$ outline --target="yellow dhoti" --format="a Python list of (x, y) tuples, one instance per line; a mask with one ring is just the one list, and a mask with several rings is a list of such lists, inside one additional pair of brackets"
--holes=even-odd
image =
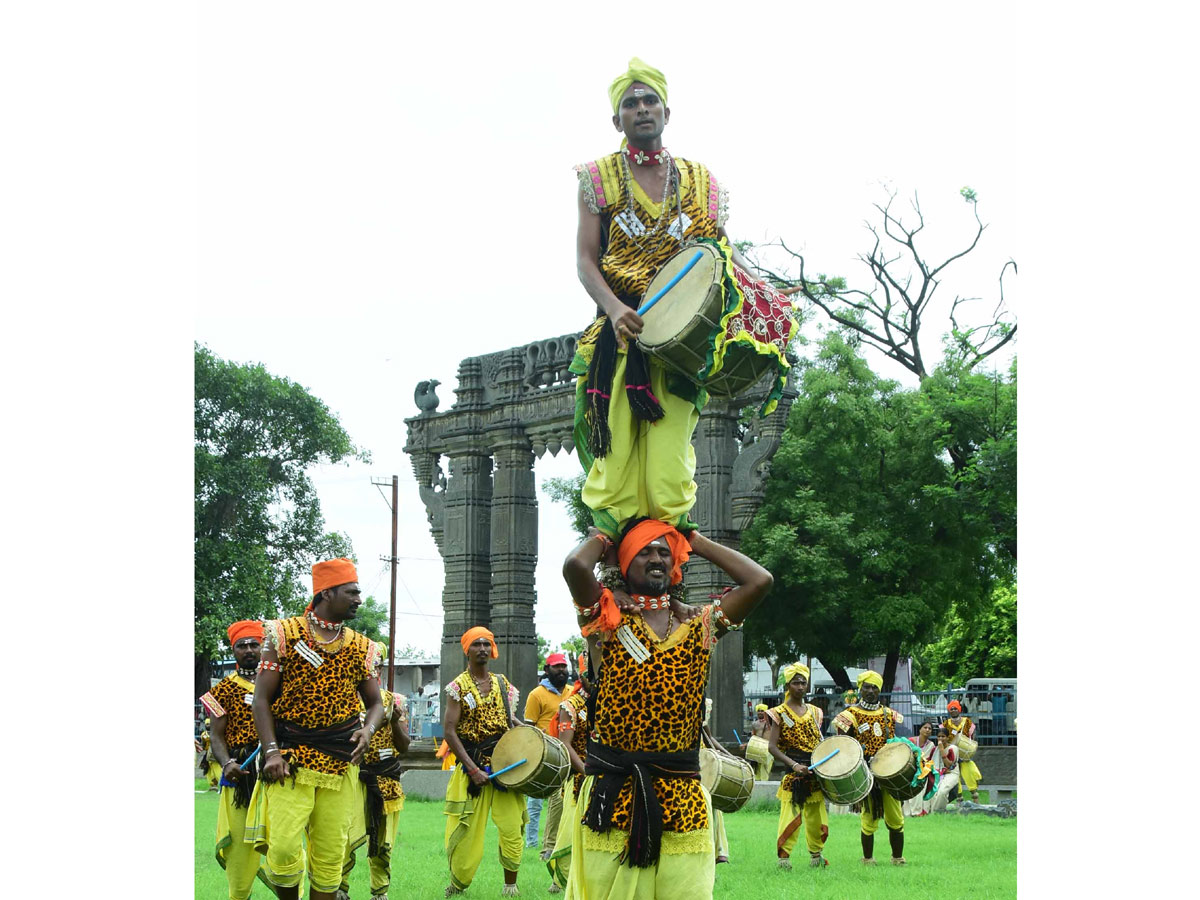
[[(627, 838), (627, 833), (614, 828), (602, 835), (582, 824), (582, 814), (571, 816), (573, 826), (571, 863), (566, 900), (704, 900), (712, 897), (715, 876), (714, 833), (708, 828), (690, 832), (663, 832), (660, 858), (655, 865), (638, 869), (617, 861)], [(581, 787), (577, 810), (587, 809), (593, 777), (585, 778)], [(705, 790), (706, 806), (711, 822), (712, 810)]]
[[(279, 783), (266, 784), (260, 779), (256, 784), (246, 825), (246, 839), (253, 841), (256, 849), (265, 854), (264, 865), (266, 879), (272, 884), (283, 887), (299, 886), (306, 867), (304, 843), (307, 839), (307, 870), (313, 889), (333, 893), (339, 888), (357, 804), (361, 816), (360, 796), (355, 786), (358, 782), (358, 767), (351, 765), (341, 778), (298, 768), (294, 784), (290, 777)], [(326, 786), (316, 786), (317, 780)]]
[(499, 854), (502, 867), (508, 871), (518, 871), (524, 846), (523, 828), (528, 818), (524, 795), (511, 791), (502, 791), (492, 785), (484, 786), (478, 797), (471, 798), (467, 790), (470, 780), (460, 766), (452, 774), (447, 789), (445, 805), (446, 824), (445, 847), (449, 863), (452, 885), (463, 891), (471, 882), (482, 859), (487, 819), (489, 811), (499, 833)]
[(824, 795), (819, 791), (812, 792), (801, 806), (794, 802), (791, 790), (784, 790), (782, 783), (776, 795), (780, 802), (780, 813), (777, 832), (777, 856), (784, 859), (789, 858), (798, 840), (800, 827), (804, 827), (807, 848), (810, 854), (821, 853), (828, 834), (828, 819), (824, 801)]
[(230, 900), (248, 900), (254, 880), (258, 875), (266, 882), (265, 873), (260, 876), (260, 870), (261, 855), (251, 843), (245, 842), (244, 838), (248, 809), (235, 807), (233, 801), (235, 790), (231, 787), (223, 787), (220, 792), (216, 833), (216, 860), (225, 871), (228, 882)]
[[(901, 802), (886, 790), (882, 790), (883, 806), (883, 819), (887, 827), (894, 831), (902, 831), (904, 823)], [(864, 799), (860, 821), (862, 834), (873, 835), (877, 830), (879, 819), (874, 816), (866, 799)]]

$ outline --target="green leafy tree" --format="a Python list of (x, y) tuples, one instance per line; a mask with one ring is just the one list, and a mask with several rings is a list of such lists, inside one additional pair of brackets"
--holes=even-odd
[(368, 461), (369, 455), (357, 449), (327, 406), (299, 385), (270, 373), (261, 365), (241, 365), (223, 360), (196, 344), (194, 380), (195, 424), (195, 519), (194, 526), (195, 688), (198, 695), (209, 688), (209, 663), (221, 653), (228, 623), (242, 619), (272, 617), (302, 609), (312, 561), (353, 553), (346, 535), (326, 532), (316, 491), (305, 471), (314, 464), (355, 458)]
[(547, 478), (543, 484), (543, 491), (554, 501), (566, 507), (573, 528), (582, 538), (587, 536), (588, 529), (592, 526), (593, 520), (591, 512), (582, 501), (581, 492), (586, 479), (586, 474), (581, 472), (577, 476), (566, 478)]
[(581, 634), (576, 634), (562, 641), (561, 648), (568, 656), (573, 668), (580, 654), (586, 651), (586, 641)]
[(772, 572), (776, 586), (746, 626), (747, 649), (772, 661), (814, 655), (832, 672), (873, 655), (886, 654), (885, 686), (890, 688), (900, 654), (929, 641), (955, 598), (979, 598), (991, 589), (986, 560), (991, 532), (964, 501), (935, 425), (941, 422), (918, 391), (902, 391), (896, 382), (877, 377), (842, 332), (832, 332), (822, 341), (816, 359), (805, 365), (800, 390), (772, 466), (763, 504), (743, 537), (742, 548)]
[(368, 596), (359, 607), (355, 617), (350, 624), (353, 629), (363, 634), (371, 640), (387, 644), (389, 627), (389, 606), (373, 596)]
[(1017, 591), (1015, 583), (997, 583), (984, 610), (972, 611), (954, 604), (939, 629), (939, 637), (914, 654), (917, 664), (916, 683), (919, 690), (941, 690), (949, 681), (960, 685), (973, 677), (1017, 677)]

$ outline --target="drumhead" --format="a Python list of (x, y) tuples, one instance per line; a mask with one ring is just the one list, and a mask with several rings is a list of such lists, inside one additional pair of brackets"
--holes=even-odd
[(836, 749), (839, 753), (817, 767), (817, 772), (828, 778), (836, 778), (847, 774), (855, 770), (863, 760), (862, 747), (854, 737), (839, 735), (822, 740), (811, 753), (813, 762), (819, 761)]
[(876, 778), (886, 778), (898, 774), (915, 762), (912, 750), (906, 745), (902, 743), (890, 743), (884, 745), (871, 760), (870, 767)]
[(699, 760), (702, 785), (711, 793), (718, 780), (720, 769), (720, 761), (717, 754), (709, 748), (704, 747), (699, 750)]
[(521, 759), (526, 759), (525, 763), (502, 775), (498, 776), (498, 780), (507, 785), (516, 784), (528, 777), (542, 764), (545, 748), (542, 732), (533, 726), (522, 726), (512, 728), (501, 737), (493, 753), (491, 765), (493, 773)]
[(701, 244), (683, 249), (668, 260), (652, 279), (643, 297), (643, 301), (652, 297), (664, 286), (700, 251), (705, 254), (689, 272), (643, 316), (644, 326), (637, 343), (646, 348), (651, 348), (674, 340), (704, 307), (712, 290), (722, 284), (722, 273), (718, 263), (719, 258), (716, 250), (708, 245)]

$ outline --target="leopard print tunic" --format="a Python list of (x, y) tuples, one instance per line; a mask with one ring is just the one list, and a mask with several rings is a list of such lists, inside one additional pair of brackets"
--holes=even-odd
[(223, 712), (216, 714), (226, 716), (225, 735), (226, 746), (231, 749), (239, 747), (254, 747), (259, 741), (254, 723), (252, 705), (254, 690), (254, 684), (241, 676), (233, 674), (224, 678), (212, 689), (211, 694), (221, 705)]
[[(515, 688), (502, 676), (490, 674), (491, 686), (486, 698), (481, 695), (469, 670), (462, 673), (445, 687), (447, 695), (461, 704), (461, 712), (456, 731), (461, 740), (477, 743), (506, 731), (509, 725), (501, 692), (501, 678), (508, 692), (509, 709), (515, 709), (519, 696)], [(491, 764), (491, 754), (483, 754), (479, 759), (479, 764), (485, 767)]]
[[(781, 729), (777, 744), (779, 750), (785, 753), (801, 751), (810, 753), (822, 739), (821, 729), (822, 713), (819, 708), (811, 704), (806, 704), (805, 712), (799, 716), (785, 703), (768, 710), (767, 715)], [(795, 772), (788, 772), (781, 781), (780, 790), (785, 793), (792, 793), (794, 784), (801, 778)], [(814, 777), (810, 779), (813, 794), (819, 790)]]
[[(711, 606), (705, 607), (701, 615), (680, 626), (661, 643), (650, 631), (641, 615), (623, 614), (617, 631), (601, 635), (601, 667), (595, 703), (594, 733), (597, 741), (623, 751), (680, 752), (698, 749), (711, 652), (716, 640)], [(663, 832), (691, 832), (709, 827), (703, 789), (699, 780), (654, 778), (653, 785), (664, 812)], [(633, 779), (627, 780), (614, 805), (612, 825), (625, 832), (629, 828)], [(630, 635), (651, 653), (645, 662), (637, 663), (627, 647)]]
[[(280, 690), (270, 706), (273, 716), (307, 728), (325, 728), (340, 724), (357, 715), (360, 708), (358, 685), (372, 676), (378, 654), (373, 641), (346, 627), (334, 642), (324, 645), (312, 641), (307, 622), (303, 615), (282, 620), (274, 620), (266, 622), (264, 650), (275, 650), (282, 668)], [(283, 751), (289, 765), (340, 778), (350, 765), (312, 747), (302, 745)], [(315, 667), (295, 648), (303, 643), (321, 659), (321, 665)], [(321, 784), (332, 787), (337, 781), (327, 780)]]
[[(390, 756), (394, 756), (396, 750), (391, 731), (392, 717), (407, 708), (407, 698), (382, 688), (381, 695), (383, 699), (384, 717), (379, 727), (370, 740), (363, 762), (376, 763), (381, 760), (381, 750), (392, 750)], [(403, 801), (405, 795), (398, 778), (380, 775), (378, 779), (380, 792), (386, 804), (390, 804), (395, 808), (401, 808), (397, 801)], [(365, 710), (360, 701), (360, 716), (365, 717)], [(393, 811), (385, 804), (385, 812)]]
[(864, 757), (869, 760), (880, 750), (887, 741), (895, 736), (895, 725), (903, 722), (903, 716), (882, 704), (877, 710), (866, 710), (856, 705), (843, 710), (835, 719), (835, 726), (839, 732), (853, 736), (862, 744)]

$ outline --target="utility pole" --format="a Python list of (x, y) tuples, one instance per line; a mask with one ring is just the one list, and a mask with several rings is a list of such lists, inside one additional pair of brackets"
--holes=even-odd
[[(390, 563), (390, 595), (389, 618), (387, 681), (388, 690), (394, 691), (394, 673), (397, 579), (398, 523), (398, 476), (393, 475), (390, 482), (392, 490), (390, 506), (392, 517), (391, 548), (391, 556), (380, 556), (381, 559)], [(386, 486), (389, 482), (372, 479), (372, 484), (378, 487)]]

